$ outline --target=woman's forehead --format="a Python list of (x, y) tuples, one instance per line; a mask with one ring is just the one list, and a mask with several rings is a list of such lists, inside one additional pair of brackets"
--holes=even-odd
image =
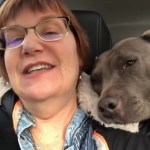
[(48, 18), (61, 16), (63, 15), (59, 13), (61, 12), (58, 12), (54, 11), (49, 8), (46, 9), (41, 11), (33, 11), (28, 8), (24, 8), (20, 10), (18, 14), (16, 14), (16, 16), (11, 18), (11, 16), (8, 20), (5, 26), (15, 25), (19, 25), (27, 27), (30, 26), (28, 27), (32, 26), (41, 21)]
[(4, 26), (8, 25), (9, 24), (11, 23), (9, 22), (14, 22), (14, 20), (18, 19), (16, 18), (26, 17), (26, 20), (28, 23), (27, 19), (28, 21), (29, 19), (28, 20), (29, 16), (32, 16), (34, 20), (34, 17), (38, 16), (40, 18), (41, 15), (46, 15), (47, 12), (47, 15), (54, 17), (55, 16), (62, 16), (62, 12), (61, 14), (62, 11), (55, 5), (44, 5), (36, 7), (35, 6), (32, 10), (32, 7), (27, 5), (22, 5), (21, 7), (13, 8), (7, 13), (6, 12), (7, 16), (5, 16)]

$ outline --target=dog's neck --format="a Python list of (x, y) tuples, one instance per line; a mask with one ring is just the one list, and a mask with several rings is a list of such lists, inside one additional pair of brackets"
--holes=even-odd
[(99, 97), (96, 92), (93, 91), (90, 80), (90, 76), (85, 73), (82, 73), (82, 77), (80, 83), (78, 85), (78, 97), (79, 103), (81, 107), (87, 114), (91, 116), (96, 120), (100, 122), (102, 124), (107, 127), (117, 128), (128, 131), (133, 132), (138, 132), (139, 130), (139, 123), (135, 123), (123, 125), (119, 124), (108, 124), (102, 121), (98, 116), (98, 111), (97, 107), (98, 105)]

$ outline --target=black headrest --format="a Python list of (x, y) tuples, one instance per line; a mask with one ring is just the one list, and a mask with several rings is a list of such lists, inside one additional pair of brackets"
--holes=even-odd
[(93, 65), (95, 61), (95, 57), (100, 55), (103, 52), (111, 48), (112, 46), (112, 42), (109, 30), (104, 21), (102, 17), (99, 13), (94, 11), (80, 10), (73, 10), (73, 12), (77, 18), (80, 24), (85, 30), (86, 31), (90, 41), (91, 51), (91, 56), (90, 65), (87, 71), (85, 72), (89, 73), (91, 72)]

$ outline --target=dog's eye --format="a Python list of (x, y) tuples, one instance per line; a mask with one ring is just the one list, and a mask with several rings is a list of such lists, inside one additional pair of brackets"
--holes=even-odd
[(124, 67), (123, 65), (123, 69), (125, 69), (135, 64), (136, 62), (136, 60), (128, 60), (127, 62), (126, 60)]

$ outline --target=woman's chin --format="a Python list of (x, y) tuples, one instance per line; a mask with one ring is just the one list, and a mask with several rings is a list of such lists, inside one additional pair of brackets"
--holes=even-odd
[(56, 94), (54, 93), (56, 93), (54, 89), (50, 89), (46, 88), (48, 89), (42, 88), (38, 90), (33, 89), (35, 90), (27, 90), (23, 92), (24, 93), (17, 95), (26, 101), (43, 101), (51, 98), (55, 96)]

